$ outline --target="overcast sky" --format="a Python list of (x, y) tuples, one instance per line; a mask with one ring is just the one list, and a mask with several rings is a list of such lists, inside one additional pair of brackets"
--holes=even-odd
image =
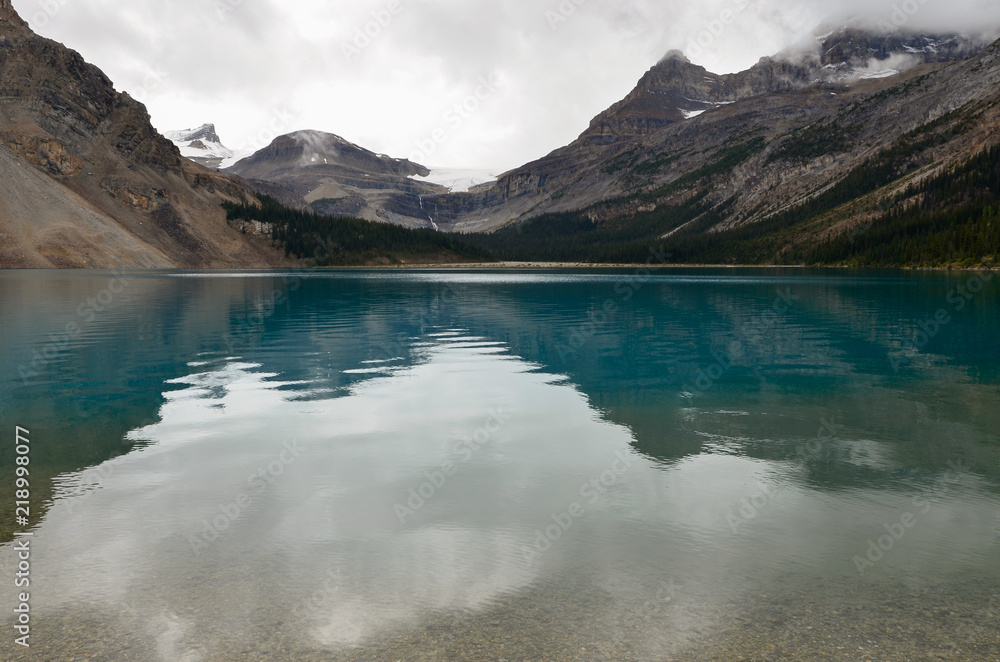
[(224, 143), (234, 149), (261, 148), (276, 135), (299, 129), (326, 130), (380, 153), (413, 158), (426, 165), (507, 169), (523, 164), (575, 139), (595, 115), (627, 94), (641, 76), (670, 49), (682, 49), (693, 61), (719, 73), (738, 71), (810, 34), (822, 22), (861, 12), (871, 21), (905, 21), (908, 27), (942, 29), (1000, 25), (1000, 0), (873, 0), (837, 2), (823, 0), (439, 0), (14, 0), (14, 6), (38, 33), (63, 42), (103, 69), (118, 87), (146, 103), (155, 126), (162, 131), (215, 123)]

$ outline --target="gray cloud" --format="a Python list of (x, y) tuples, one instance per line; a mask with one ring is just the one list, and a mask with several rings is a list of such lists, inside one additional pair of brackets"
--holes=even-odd
[[(868, 24), (891, 23), (904, 16), (907, 29), (974, 31), (1000, 25), (1000, 0), (849, 0), (833, 3), (810, 0), (712, 0), (695, 4), (681, 0), (513, 0), (473, 3), (463, 0), (299, 0), (294, 3), (257, 0), (14, 0), (15, 7), (40, 33), (65, 43), (105, 70), (117, 86), (146, 102), (157, 129), (168, 130), (215, 122), (223, 141), (233, 148), (259, 147), (275, 134), (305, 128), (332, 132), (370, 149), (400, 157), (418, 156), (425, 165), (510, 168), (525, 163), (575, 139), (593, 116), (628, 93), (641, 75), (671, 48), (683, 49), (695, 62), (719, 73), (739, 70), (802, 39), (821, 23), (861, 15)], [(496, 82), (486, 94), (481, 80)]]

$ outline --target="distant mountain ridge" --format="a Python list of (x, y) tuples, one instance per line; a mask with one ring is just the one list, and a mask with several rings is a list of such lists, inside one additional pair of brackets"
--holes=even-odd
[[(578, 143), (525, 168), (533, 177), (556, 173), (522, 196), (533, 200), (532, 212), (513, 230), (503, 230), (484, 244), (506, 259), (643, 261), (651, 245), (678, 262), (744, 263), (834, 263), (928, 266), (995, 263), (1000, 252), (1000, 228), (994, 215), (1000, 201), (995, 147), (1000, 143), (1000, 42), (994, 42), (965, 59), (949, 61), (935, 45), (915, 65), (889, 76), (813, 82), (791, 90), (748, 97), (632, 140), (596, 148)], [(575, 171), (567, 170), (573, 162), (589, 152), (600, 156)]]
[[(736, 74), (715, 75), (673, 50), (649, 69), (630, 94), (595, 117), (577, 140), (537, 160), (457, 193), (432, 182), (444, 180), (421, 164), (373, 152), (330, 133), (296, 130), (219, 173), (191, 161), (220, 165), (237, 158), (222, 143), (213, 124), (168, 134), (174, 143), (154, 131), (144, 106), (116, 90), (106, 76), (71, 50), (33, 34), (7, 0), (0, 0), (0, 266), (261, 266), (287, 264), (269, 245), (275, 229), (249, 220), (258, 191), (294, 209), (436, 230), (488, 234), (476, 240), (507, 259), (629, 261), (651, 245), (667, 245), (678, 259), (741, 262), (824, 259), (845, 261), (862, 254), (888, 260), (983, 259), (991, 248), (1000, 188), (992, 157), (1000, 140), (1000, 45), (952, 34), (876, 33), (850, 25), (814, 37)], [(305, 215), (288, 222), (303, 232), (283, 237), (286, 251), (302, 257), (326, 222)], [(241, 207), (239, 223), (231, 228), (219, 206), (225, 201)], [(489, 176), (467, 175), (469, 185)], [(911, 238), (896, 241), (896, 230)]]
[[(643, 76), (629, 95), (594, 118), (576, 141), (540, 159), (500, 175), (495, 182), (473, 187), (468, 193), (449, 193), (431, 186), (415, 189), (410, 183), (385, 179), (378, 163), (356, 164), (354, 174), (325, 172), (314, 164), (279, 159), (280, 168), (263, 168), (263, 162), (275, 160), (286, 137), (230, 170), (242, 176), (286, 185), (316, 210), (337, 214), (361, 214), (370, 219), (463, 232), (488, 231), (548, 213), (580, 209), (603, 200), (613, 200), (670, 178), (671, 166), (685, 167), (681, 160), (655, 154), (664, 132), (681, 131), (705, 155), (713, 152), (739, 128), (723, 118), (741, 116), (751, 100), (762, 100), (757, 110), (768, 111), (779, 126), (790, 130), (843, 108), (841, 101), (863, 89), (875, 93), (893, 86), (915, 68), (939, 66), (963, 60), (977, 53), (986, 43), (956, 34), (895, 33), (883, 34), (848, 25), (814, 37), (772, 57), (765, 57), (748, 70), (719, 76), (691, 62), (679, 51), (671, 51)], [(812, 109), (787, 107), (788, 95), (801, 91), (819, 92)], [(702, 128), (712, 127), (712, 133), (693, 136), (681, 126), (691, 122)], [(643, 168), (629, 174), (631, 163)], [(712, 114), (721, 122), (707, 120)], [(784, 110), (769, 107), (784, 104)]]
[(957, 61), (972, 55), (985, 45), (959, 35), (895, 34), (881, 35), (851, 27), (844, 27), (817, 38), (816, 44), (800, 45), (771, 57), (765, 57), (749, 69), (735, 74), (717, 75), (693, 63), (680, 51), (671, 51), (643, 76), (633, 91), (624, 99), (597, 116), (579, 140), (592, 144), (611, 144), (640, 138), (673, 123), (686, 120), (708, 110), (749, 98), (797, 89), (816, 84), (844, 83), (887, 74), (897, 74), (924, 63)]
[(252, 182), (261, 181), (284, 187), (293, 196), (317, 212), (334, 215), (359, 217), (367, 220), (393, 222), (409, 227), (432, 227), (432, 220), (421, 206), (422, 197), (444, 193), (447, 189), (441, 186), (415, 180), (413, 176), (427, 177), (431, 173), (428, 168), (405, 159), (395, 158), (373, 152), (352, 143), (337, 135), (316, 131), (299, 131), (276, 138), (271, 144), (224, 171)]

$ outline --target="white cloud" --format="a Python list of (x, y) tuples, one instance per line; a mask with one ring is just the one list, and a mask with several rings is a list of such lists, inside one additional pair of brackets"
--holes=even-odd
[[(213, 122), (229, 147), (253, 146), (274, 133), (308, 128), (332, 132), (377, 152), (409, 157), (440, 128), (443, 137), (424, 161), (427, 165), (510, 168), (525, 163), (573, 140), (596, 114), (627, 94), (644, 72), (672, 47), (687, 51), (692, 60), (718, 73), (740, 70), (800, 39), (826, 15), (863, 12), (873, 20), (893, 21), (894, 7), (917, 7), (907, 19), (910, 27), (942, 29), (1000, 24), (999, 0), (882, 0), (830, 3), (813, 0), (711, 0), (695, 4), (681, 0), (516, 0), (471, 3), (465, 0), (246, 0), (14, 0), (15, 8), (42, 34), (68, 44), (104, 70), (117, 86), (146, 101), (154, 123), (162, 131)], [(503, 82), (471, 112), (456, 116), (455, 106), (475, 97), (480, 79), (494, 76)], [(348, 48), (368, 28), (370, 43), (353, 51)]]

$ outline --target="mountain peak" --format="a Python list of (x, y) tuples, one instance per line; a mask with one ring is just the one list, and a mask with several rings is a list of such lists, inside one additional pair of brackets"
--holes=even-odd
[(427, 176), (430, 172), (427, 168), (403, 159), (396, 159), (372, 152), (331, 133), (314, 130), (299, 130), (276, 138), (267, 146), (233, 166), (231, 171), (243, 177), (265, 179), (262, 173), (281, 168), (349, 169), (371, 175), (390, 175), (406, 177), (415, 174)]
[(687, 56), (680, 50), (676, 49), (672, 49), (663, 56), (660, 61), (661, 63), (668, 60), (678, 60), (690, 64), (691, 62)]
[(852, 69), (863, 69), (875, 61), (905, 58), (908, 62), (895, 63), (913, 66), (920, 63), (952, 62), (965, 59), (973, 55), (987, 44), (983, 39), (954, 33), (936, 33), (922, 32), (899, 28), (890, 31), (867, 28), (856, 20), (839, 27), (827, 25), (816, 30), (812, 37), (778, 54), (776, 58), (788, 61), (799, 62), (811, 59), (826, 69), (846, 67), (848, 71)]
[(208, 123), (196, 128), (177, 131), (172, 131), (165, 133), (165, 137), (175, 142), (189, 142), (197, 140), (201, 140), (213, 143), (221, 143), (221, 140), (217, 134), (215, 124)]
[(208, 123), (194, 129), (164, 132), (165, 137), (173, 142), (180, 150), (184, 157), (210, 168), (219, 168), (225, 166), (226, 162), (236, 157), (235, 153), (223, 145), (218, 135), (214, 124)]
[(328, 149), (340, 147), (346, 145), (357, 147), (345, 139), (338, 135), (331, 133), (317, 130), (305, 129), (292, 132), (286, 136), (306, 146), (311, 146), (321, 149)]

